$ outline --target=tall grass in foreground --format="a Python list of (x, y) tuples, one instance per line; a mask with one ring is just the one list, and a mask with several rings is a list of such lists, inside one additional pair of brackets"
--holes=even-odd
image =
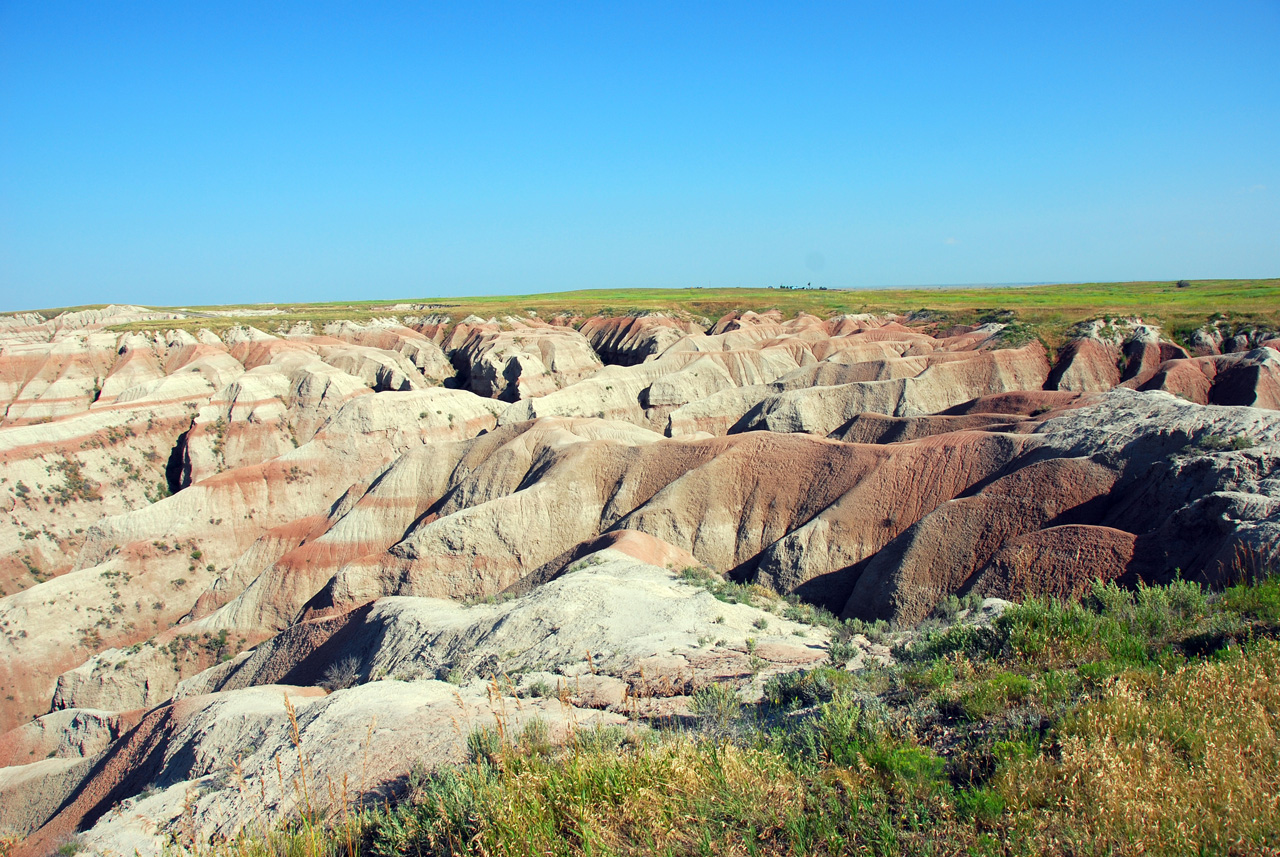
[(693, 705), (709, 729), (589, 730), (557, 749), (536, 726), (511, 741), (477, 732), (470, 763), (419, 779), (400, 804), (202, 848), (217, 855), (460, 854), (516, 855), (1135, 854), (1280, 854), (1280, 582), (1237, 587), (1212, 598), (1185, 582), (1128, 592), (1102, 585), (1081, 605), (1032, 600), (1007, 612), (991, 629), (956, 628), (931, 634), (900, 652), (898, 666), (853, 674), (827, 667), (777, 678), (768, 685), (764, 704), (738, 707), (730, 696), (710, 688)]

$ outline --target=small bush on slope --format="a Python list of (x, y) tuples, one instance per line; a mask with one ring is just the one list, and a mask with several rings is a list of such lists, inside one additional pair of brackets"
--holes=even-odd
[(1280, 582), (1270, 581), (1208, 597), (1191, 583), (1127, 591), (1100, 585), (1082, 605), (1035, 600), (1008, 610), (989, 630), (960, 627), (931, 635), (899, 653), (899, 666), (849, 673), (828, 666), (770, 681), (763, 705), (736, 713), (707, 699), (703, 716), (737, 723), (694, 732), (657, 730), (642, 738), (595, 740), (590, 732), (563, 750), (497, 743), (472, 764), (428, 776), (399, 806), (347, 816), (331, 828), (315, 823), (213, 848), (231, 854), (991, 854), (1251, 854), (1280, 850), (1280, 644), (1274, 639), (1280, 619)]
[(360, 664), (359, 659), (352, 657), (346, 657), (326, 669), (321, 685), (330, 692), (352, 687), (359, 682), (360, 674)]

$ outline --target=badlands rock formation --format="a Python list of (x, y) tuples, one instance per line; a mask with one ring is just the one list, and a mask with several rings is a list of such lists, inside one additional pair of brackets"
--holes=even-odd
[[(472, 729), (543, 719), (561, 741), (577, 729), (681, 714), (697, 687), (729, 680), (749, 699), (769, 675), (827, 659), (828, 630), (782, 619), (785, 594), (849, 618), (911, 625), (951, 594), (1079, 596), (1097, 577), (1132, 584), (1183, 576), (1214, 586), (1270, 567), (1280, 541), (1280, 355), (1263, 335), (1193, 336), (1191, 354), (1139, 320), (1087, 323), (1053, 356), (1038, 342), (1011, 342), (1001, 324), (935, 330), (906, 318), (735, 313), (708, 324), (659, 315), (579, 319), (398, 317), (263, 331), (211, 315), (207, 330), (177, 312), (114, 307), (47, 318), (30, 314), (0, 319), (0, 686), (0, 826), (27, 841), (19, 853), (44, 854), (77, 830), (96, 853), (157, 853), (170, 838), (224, 836), (297, 810), (302, 778), (327, 800), (357, 802), (395, 793), (412, 767), (460, 759)], [(720, 601), (702, 583), (724, 578), (755, 586), (745, 604)], [(855, 635), (855, 664), (888, 657), (888, 650)]]

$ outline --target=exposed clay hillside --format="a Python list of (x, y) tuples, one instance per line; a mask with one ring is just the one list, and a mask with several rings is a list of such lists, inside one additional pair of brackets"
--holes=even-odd
[[(175, 830), (222, 835), (299, 810), (294, 778), (311, 777), (352, 801), (395, 792), (413, 767), (462, 759), (472, 728), (542, 719), (559, 736), (581, 725), (687, 714), (690, 694), (711, 683), (732, 683), (743, 699), (758, 697), (768, 677), (829, 658), (830, 631), (801, 620), (798, 603), (818, 606), (868, 629), (913, 626), (953, 596), (1007, 600), (1084, 594), (1099, 577), (1126, 586), (1184, 578), (1215, 587), (1267, 569), (1280, 551), (1280, 352), (1267, 332), (1202, 329), (1186, 349), (1141, 319), (1086, 321), (1055, 351), (1001, 323), (942, 326), (902, 316), (735, 313), (707, 321), (664, 314), (448, 319), (409, 306), (380, 319), (273, 328), (195, 326), (192, 313), (113, 307), (45, 318), (35, 313), (0, 319), (0, 751), (0, 826), (27, 840), (18, 854), (43, 854), (77, 831), (94, 852), (157, 854)], [(891, 657), (872, 632), (840, 649), (851, 668)]]

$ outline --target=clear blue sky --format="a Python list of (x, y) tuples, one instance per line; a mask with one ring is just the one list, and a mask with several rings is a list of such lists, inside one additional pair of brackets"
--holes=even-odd
[(176, 304), (268, 300), (331, 300), (637, 286), (871, 285), (1280, 276), (1280, 2), (1267, 2), (618, 4), (85, 2), (0, 0), (0, 309), (112, 301)]

